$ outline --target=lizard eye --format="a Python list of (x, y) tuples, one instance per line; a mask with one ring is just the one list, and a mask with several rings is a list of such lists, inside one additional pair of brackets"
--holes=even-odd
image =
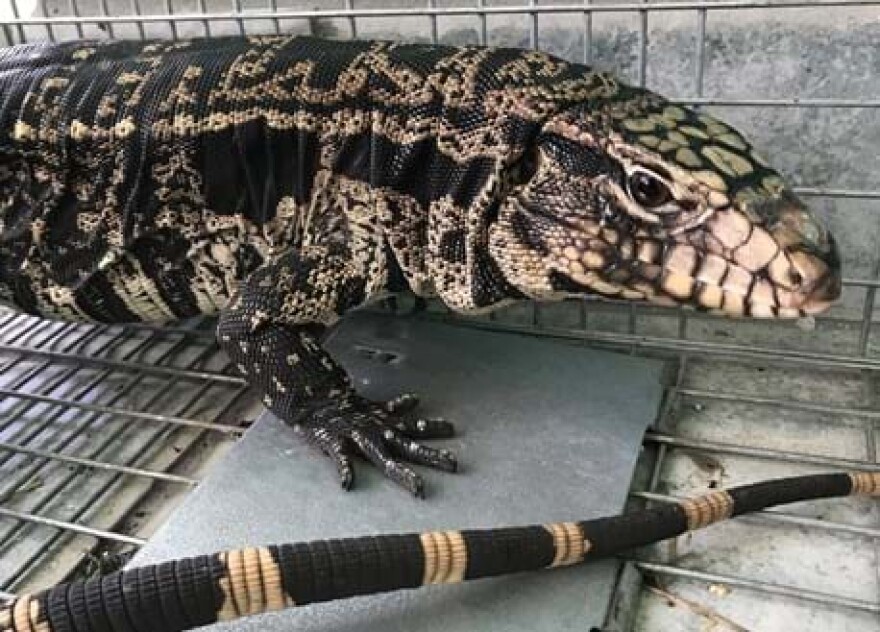
[(645, 171), (637, 170), (630, 175), (628, 181), (628, 188), (630, 196), (640, 205), (647, 208), (659, 207), (672, 199), (672, 194), (666, 184), (653, 175)]

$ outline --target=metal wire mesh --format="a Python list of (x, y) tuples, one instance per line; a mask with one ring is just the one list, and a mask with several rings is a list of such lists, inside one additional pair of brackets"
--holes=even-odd
[(175, 489), (189, 490), (198, 482), (192, 476), (169, 471), (203, 444), (205, 433), (236, 437), (243, 429), (219, 422), (251, 402), (240, 397), (245, 388), (241, 379), (224, 373), (228, 361), (214, 346), (210, 332), (193, 329), (164, 330), (141, 327), (124, 328), (53, 322), (5, 312), (0, 320), (0, 536), (0, 590), (7, 595), (25, 586), (44, 585), (65, 577), (99, 544), (113, 543), (134, 549), (145, 542), (136, 532), (145, 515), (131, 516), (147, 494), (165, 486), (165, 496), (173, 498)]
[[(676, 368), (669, 382), (663, 413), (648, 436), (632, 496), (634, 503), (663, 502), (701, 488), (777, 475), (835, 468), (880, 469), (880, 342), (877, 291), (880, 286), (880, 187), (873, 176), (880, 118), (880, 59), (871, 56), (879, 36), (876, 17), (880, 2), (863, 0), (728, 0), (565, 2), (462, 0), (393, 3), (352, 0), (315, 4), (282, 0), (8, 0), (9, 8), (0, 15), (0, 34), (8, 43), (88, 37), (186, 37), (241, 33), (296, 32), (341, 37), (388, 37), (437, 42), (538, 46), (573, 60), (610, 67), (636, 83), (659, 89), (680, 103), (716, 110), (766, 146), (772, 162), (781, 164), (841, 238), (847, 274), (843, 301), (828, 316), (799, 324), (736, 323), (694, 313), (587, 302), (556, 306), (520, 305), (486, 318), (459, 319), (437, 305), (425, 315), (462, 325), (553, 337), (670, 358)], [(838, 501), (765, 513), (674, 545), (643, 552), (625, 566), (607, 616), (607, 629), (693, 629), (693, 618), (738, 630), (732, 619), (758, 629), (788, 629), (793, 619), (804, 629), (874, 630), (880, 609), (880, 517), (876, 503)], [(4, 341), (0, 355), (42, 360), (46, 367), (71, 360), (71, 352), (29, 333)], [(122, 414), (82, 397), (16, 396), (20, 385), (6, 381), (0, 396), (55, 409), (65, 419), (66, 411)], [(136, 378), (180, 376), (100, 353), (83, 365), (107, 377), (112, 371), (134, 369)], [(188, 430), (218, 429), (191, 419), (186, 406), (170, 414), (124, 413), (129, 421)], [(111, 475), (186, 486), (192, 481), (172, 479), (136, 460), (110, 470)], [(191, 382), (236, 390), (235, 380), (219, 373), (180, 368)], [(0, 434), (11, 446), (0, 445), (17, 459), (47, 461), (43, 450)], [(78, 461), (61, 461), (54, 447), (55, 462), (103, 471), (93, 452), (76, 453)], [(167, 339), (149, 331), (143, 349)], [(125, 535), (92, 531), (84, 535), (115, 539)], [(66, 533), (79, 514), (54, 533)], [(755, 76), (763, 63), (771, 72)], [(2, 516), (25, 520), (3, 509)]]

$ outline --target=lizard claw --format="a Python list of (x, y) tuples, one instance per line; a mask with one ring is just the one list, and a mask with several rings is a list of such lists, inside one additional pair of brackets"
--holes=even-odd
[(423, 478), (402, 461), (423, 465), (450, 472), (457, 471), (457, 461), (451, 451), (422, 445), (414, 439), (448, 437), (453, 435), (453, 425), (443, 420), (410, 420), (396, 418), (418, 406), (418, 397), (407, 394), (380, 405), (355, 395), (348, 395), (340, 399), (326, 401), (315, 407), (298, 428), (317, 447), (335, 463), (342, 488), (348, 490), (354, 486), (354, 472), (350, 456), (357, 454), (367, 459), (387, 477), (417, 497), (423, 498), (426, 492)]
[(403, 416), (414, 411), (420, 403), (418, 395), (411, 393), (404, 393), (379, 405), (389, 415), (395, 419), (390, 424), (407, 438), (425, 440), (450, 438), (454, 436), (454, 428), (453, 424), (441, 418), (423, 418), (411, 419)]

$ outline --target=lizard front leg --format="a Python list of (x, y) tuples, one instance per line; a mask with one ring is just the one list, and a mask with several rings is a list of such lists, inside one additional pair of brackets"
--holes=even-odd
[(218, 328), (218, 340), (251, 385), (261, 393), (265, 405), (282, 420), (300, 431), (335, 463), (342, 487), (350, 490), (355, 479), (350, 456), (358, 454), (370, 461), (387, 476), (417, 496), (424, 495), (424, 480), (402, 461), (422, 464), (448, 471), (456, 470), (456, 459), (449, 451), (432, 449), (415, 440), (451, 436), (451, 424), (439, 421), (409, 421), (405, 415), (416, 403), (412, 397), (404, 397), (385, 403), (376, 403), (358, 395), (344, 371), (321, 346), (320, 339), (327, 325), (349, 309), (365, 301), (365, 283), (344, 253), (334, 253), (332, 248), (313, 246), (297, 252), (288, 252), (262, 265), (243, 284), (238, 295), (221, 316)]

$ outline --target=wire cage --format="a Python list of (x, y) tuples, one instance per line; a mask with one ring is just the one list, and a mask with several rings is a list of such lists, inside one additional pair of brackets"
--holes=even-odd
[[(795, 323), (735, 322), (693, 312), (588, 301), (548, 305), (522, 304), (483, 318), (460, 318), (433, 304), (423, 316), (460, 325), (559, 338), (669, 359), (672, 366), (662, 413), (648, 434), (630, 498), (633, 504), (663, 502), (710, 487), (830, 469), (879, 470), (880, 454), (880, 185), (876, 171), (880, 133), (880, 3), (863, 0), (568, 0), (452, 0), (299, 2), (294, 0), (0, 0), (0, 41), (6, 43), (83, 38), (195, 37), (239, 33), (299, 32), (338, 38), (385, 38), (445, 43), (539, 47), (568, 59), (611, 69), (630, 82), (651, 87), (678, 102), (710, 110), (748, 133), (830, 225), (841, 244), (845, 274), (843, 299), (828, 315)], [(254, 405), (213, 346), (205, 326), (177, 329), (86, 327), (8, 315), (0, 323), (0, 589), (7, 595), (64, 574), (107, 541), (136, 548), (150, 532), (150, 516), (161, 520), (161, 509), (142, 510), (149, 489), (166, 501), (195, 484), (201, 461), (189, 447), (210, 438), (211, 454), (241, 431), (232, 422)], [(799, 630), (876, 630), (880, 619), (880, 505), (855, 498), (769, 511), (634, 555), (624, 566), (606, 614), (606, 630), (712, 629)], [(53, 420), (75, 417), (83, 421), (61, 434)]]

